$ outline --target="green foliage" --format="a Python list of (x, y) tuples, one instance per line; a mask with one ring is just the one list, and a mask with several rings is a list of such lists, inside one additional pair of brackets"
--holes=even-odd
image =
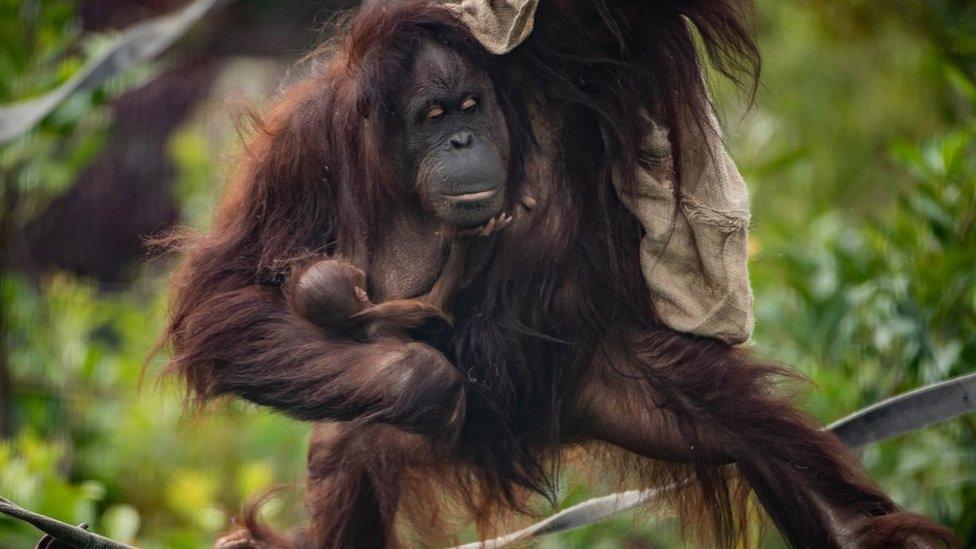
[[(75, 16), (73, 0), (58, 0), (41, 2), (34, 0), (1, 0), (0, 5), (0, 44), (4, 53), (0, 58), (0, 104), (32, 96), (41, 91), (50, 89), (67, 80), (81, 64), (81, 58), (70, 53), (80, 35), (80, 25)], [(36, 70), (43, 66), (47, 70)]]
[[(160, 279), (147, 279), (129, 291), (106, 295), (99, 293), (88, 283), (60, 275), (45, 282), (41, 293), (27, 281), (7, 276), (2, 283), (2, 306), (9, 316), (11, 329), (6, 335), (17, 392), (15, 403), (18, 424), (24, 426), (18, 436), (0, 445), (0, 493), (18, 503), (67, 522), (90, 522), (97, 531), (148, 547), (197, 547), (205, 545), (226, 522), (227, 512), (236, 510), (241, 500), (275, 481), (293, 483), (301, 480), (308, 427), (275, 415), (239, 405), (222, 406), (202, 417), (186, 413), (179, 392), (153, 382), (156, 369), (142, 382), (142, 365), (161, 327)], [(0, 547), (24, 547), (36, 534), (12, 522), (0, 519)]]
[[(66, 190), (78, 174), (103, 147), (111, 124), (111, 112), (107, 105), (109, 100), (154, 74), (154, 67), (148, 65), (110, 79), (104, 85), (76, 93), (59, 106), (34, 129), (0, 149), (0, 186), (9, 203), (16, 202), (16, 210), (3, 212), (18, 226), (26, 222), (54, 197)], [(59, 86), (76, 74), (86, 60), (102, 52), (109, 42), (106, 36), (95, 34), (83, 35), (75, 11), (76, 1), (0, 0), (0, 105), (32, 99)]]
[[(798, 233), (771, 235), (757, 260), (760, 328), (757, 338), (760, 347), (803, 369), (817, 385), (810, 406), (824, 421), (898, 392), (972, 371), (976, 360), (976, 240), (976, 129), (970, 124), (919, 145), (896, 144), (892, 153), (912, 181), (898, 194), (896, 205), (876, 220), (856, 223), (837, 212), (824, 213)], [(962, 534), (972, 537), (976, 507), (976, 417), (971, 416), (870, 449), (863, 458), (874, 476), (905, 505), (951, 524)]]

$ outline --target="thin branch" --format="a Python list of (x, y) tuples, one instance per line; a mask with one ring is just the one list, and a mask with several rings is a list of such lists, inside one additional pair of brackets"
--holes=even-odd
[(958, 417), (976, 409), (976, 372), (974, 372), (898, 395), (884, 400), (853, 413), (825, 427), (836, 434), (844, 443), (853, 448), (886, 440)]
[(133, 25), (115, 36), (114, 40), (103, 52), (89, 60), (84, 67), (60, 87), (38, 98), (0, 107), (0, 145), (7, 143), (32, 129), (57, 107), (75, 93), (95, 87), (107, 80), (157, 56), (171, 45), (206, 14), (235, 0), (196, 0), (176, 12), (146, 20)]
[(453, 549), (499, 549), (517, 543), (601, 521), (623, 512), (646, 504), (679, 487), (685, 483), (675, 483), (663, 487), (645, 490), (632, 490), (592, 499), (565, 509), (546, 519), (519, 531), (497, 538), (483, 542), (475, 542), (459, 546)]
[(89, 549), (136, 549), (131, 546), (120, 543), (88, 531), (82, 526), (74, 526), (40, 514), (25, 510), (7, 499), (0, 497), (0, 512), (28, 523), (32, 525), (59, 541), (74, 547)]

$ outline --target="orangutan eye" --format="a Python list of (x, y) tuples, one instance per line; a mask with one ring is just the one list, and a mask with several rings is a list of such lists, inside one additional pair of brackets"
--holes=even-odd
[(465, 99), (461, 106), (461, 112), (467, 112), (474, 108), (478, 103), (476, 99), (472, 97), (468, 97), (470, 98)]
[(425, 117), (429, 120), (434, 120), (440, 117), (444, 114), (444, 109), (438, 105), (433, 105), (427, 112)]

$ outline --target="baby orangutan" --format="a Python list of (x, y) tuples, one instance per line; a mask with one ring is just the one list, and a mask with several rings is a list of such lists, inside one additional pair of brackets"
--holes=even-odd
[(428, 293), (415, 299), (395, 299), (376, 304), (371, 302), (366, 290), (367, 282), (365, 272), (342, 259), (324, 259), (296, 272), (287, 297), (289, 306), (296, 314), (336, 335), (358, 340), (370, 340), (382, 335), (392, 335), (408, 329), (419, 327), (429, 320), (438, 319), (448, 324), (452, 323), (450, 308), (462, 276), (471, 237), (485, 237), (510, 225), (512, 217), (502, 213), (483, 225), (473, 229), (459, 230), (449, 227), (442, 228), (443, 233), (452, 235), (449, 255), (442, 272)]

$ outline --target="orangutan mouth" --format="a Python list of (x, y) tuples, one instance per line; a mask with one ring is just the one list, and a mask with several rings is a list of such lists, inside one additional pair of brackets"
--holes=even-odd
[(451, 203), (459, 204), (478, 202), (490, 199), (497, 193), (497, 188), (477, 192), (454, 195), (443, 195)]

